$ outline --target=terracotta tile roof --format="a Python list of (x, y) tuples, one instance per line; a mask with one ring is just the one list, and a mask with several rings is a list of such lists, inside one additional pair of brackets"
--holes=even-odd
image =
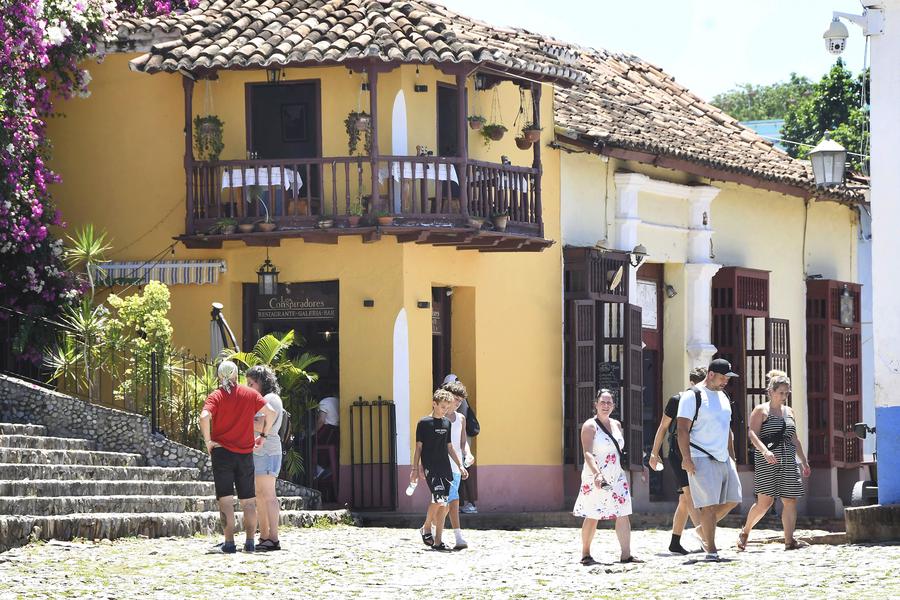
[[(862, 202), (865, 198), (860, 190), (841, 187), (824, 191), (816, 189), (809, 161), (794, 159), (727, 114), (696, 96), (657, 67), (634, 56), (568, 45), (570, 52), (579, 54), (574, 67), (585, 73), (585, 78), (574, 87), (555, 89), (555, 117), (557, 129), (565, 135), (573, 135), (592, 144), (622, 149), (671, 159), (669, 165), (675, 161), (691, 163), (726, 174), (741, 176), (794, 188), (790, 193), (848, 202)], [(522, 37), (534, 37), (534, 33), (518, 32)]]
[(152, 44), (147, 53), (131, 62), (132, 68), (146, 73), (251, 68), (319, 63), (343, 63), (356, 59), (374, 59), (386, 62), (417, 63), (464, 63), (490, 66), (497, 69), (566, 85), (579, 79), (581, 74), (552, 55), (541, 51), (537, 39), (528, 40), (522, 45), (514, 41), (513, 31), (499, 29), (457, 14), (439, 5), (420, 0), (202, 0), (196, 9), (155, 19), (124, 15), (117, 20), (118, 29), (110, 45), (123, 49), (144, 41)]

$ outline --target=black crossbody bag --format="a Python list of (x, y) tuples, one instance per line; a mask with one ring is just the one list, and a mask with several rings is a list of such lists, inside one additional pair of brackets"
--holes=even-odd
[(786, 417), (782, 416), (782, 422), (780, 431), (776, 434), (768, 436), (759, 436), (760, 441), (764, 444), (767, 449), (771, 451), (782, 446), (785, 440), (784, 436), (786, 429)]
[(620, 464), (623, 470), (627, 470), (626, 469), (625, 455), (614, 436), (611, 433), (602, 423), (599, 419), (595, 417), (595, 421), (600, 428), (612, 441), (617, 451), (620, 460)]

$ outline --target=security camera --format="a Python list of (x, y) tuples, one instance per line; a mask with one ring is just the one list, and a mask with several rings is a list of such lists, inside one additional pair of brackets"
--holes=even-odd
[(832, 21), (828, 29), (823, 35), (826, 44), (826, 48), (828, 52), (834, 55), (838, 55), (842, 54), (846, 46), (846, 41), (850, 34), (845, 26), (836, 16)]

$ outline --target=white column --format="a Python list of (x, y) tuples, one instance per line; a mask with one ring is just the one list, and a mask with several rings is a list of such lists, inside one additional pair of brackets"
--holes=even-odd
[(713, 232), (711, 218), (711, 203), (721, 190), (711, 186), (700, 186), (691, 190), (689, 201), (689, 225), (687, 259), (685, 266), (688, 311), (687, 318), (687, 351), (691, 368), (708, 364), (717, 350), (711, 341), (711, 280), (722, 265), (712, 262), (711, 242)]
[[(638, 243), (638, 227), (640, 223), (638, 198), (641, 188), (650, 183), (650, 177), (635, 173), (616, 173), (614, 177), (616, 186), (616, 211), (615, 218), (616, 228), (615, 243), (617, 248), (630, 252)], [(637, 305), (637, 280), (636, 273), (637, 269), (631, 268), (628, 272), (629, 303)]]
[(875, 398), (877, 428), (876, 445), (878, 453), (879, 498), (880, 504), (900, 504), (900, 346), (897, 342), (900, 331), (900, 280), (897, 276), (896, 261), (900, 253), (900, 204), (897, 196), (900, 189), (900, 170), (896, 165), (900, 152), (900, 60), (900, 0), (882, 0), (880, 4), (884, 11), (884, 34), (871, 36), (871, 170), (873, 313)]

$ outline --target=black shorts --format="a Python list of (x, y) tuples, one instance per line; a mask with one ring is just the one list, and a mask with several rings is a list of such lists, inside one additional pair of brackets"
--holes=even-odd
[(677, 489), (677, 493), (681, 495), (683, 488), (689, 485), (687, 472), (682, 467), (682, 458), (680, 453), (670, 453), (667, 461), (673, 472), (676, 481)]
[(449, 497), (452, 481), (452, 472), (442, 473), (431, 471), (424, 469), (426, 481), (432, 496), (431, 502), (444, 505), (448, 504), (448, 495)]
[(255, 498), (255, 470), (252, 453), (241, 454), (230, 451), (223, 447), (217, 447), (212, 450), (211, 456), (214, 484), (217, 499), (228, 496), (232, 496), (237, 490), (237, 497), (241, 500)]

